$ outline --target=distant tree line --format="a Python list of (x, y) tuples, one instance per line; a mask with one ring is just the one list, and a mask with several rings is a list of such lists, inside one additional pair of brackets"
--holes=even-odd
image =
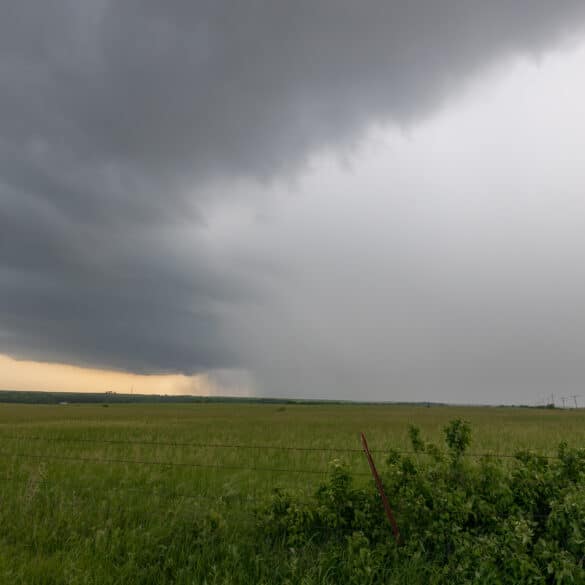
[(121, 394), (109, 391), (102, 393), (53, 392), (35, 391), (22, 391), (0, 390), (0, 403), (49, 404), (97, 404), (104, 403), (113, 404), (136, 403), (253, 403), (279, 403), (290, 404), (298, 402), (294, 400), (239, 397), (205, 396), (173, 395)]

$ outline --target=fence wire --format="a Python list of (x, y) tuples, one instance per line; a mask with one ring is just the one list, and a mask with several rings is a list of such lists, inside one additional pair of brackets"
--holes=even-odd
[[(363, 454), (363, 449), (346, 447), (320, 447), (259, 444), (231, 443), (177, 442), (171, 441), (133, 440), (100, 439), (20, 435), (2, 435), (0, 439), (11, 441), (41, 441), (52, 442), (130, 446), (149, 446), (183, 448), (212, 449), (223, 449), (264, 450), (288, 452), (344, 453), (349, 454)], [(377, 449), (373, 448), (370, 452), (385, 455), (394, 454), (416, 456), (434, 456), (433, 453), (401, 449)], [(462, 456), (473, 458), (505, 458), (514, 459), (519, 456), (515, 453), (485, 452), (464, 452)], [(540, 453), (529, 451), (531, 455), (545, 459), (559, 459), (558, 455), (547, 453)]]
[[(62, 455), (0, 451), (0, 456), (16, 458), (21, 458), (88, 463), (107, 464), (148, 465), (154, 466), (169, 467), (198, 468), (212, 470), (247, 471), (277, 473), (303, 474), (320, 475), (326, 475), (329, 470), (321, 469), (287, 468), (279, 467), (248, 466), (215, 464), (192, 462), (164, 461), (136, 459), (114, 458), (78, 457)], [(354, 475), (368, 476), (370, 474), (362, 472), (355, 472)]]

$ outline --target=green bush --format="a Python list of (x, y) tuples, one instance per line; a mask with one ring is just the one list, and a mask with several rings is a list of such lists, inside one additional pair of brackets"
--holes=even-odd
[(278, 543), (291, 550), (310, 544), (320, 546), (320, 563), (332, 563), (338, 583), (387, 583), (407, 563), (417, 563), (420, 582), (448, 583), (557, 584), (585, 584), (585, 450), (571, 449), (564, 443), (559, 446), (557, 459), (546, 459), (523, 451), (512, 459), (465, 457), (471, 441), (471, 429), (465, 421), (456, 419), (444, 428), (445, 447), (427, 444), (416, 427), (410, 427), (409, 434), (413, 449), (412, 456), (391, 452), (381, 473), (386, 492), (393, 508), (402, 536), (401, 544), (395, 543), (375, 488), (356, 488), (350, 474), (341, 461), (333, 461), (329, 478), (307, 502), (283, 491), (276, 492), (270, 504), (257, 511), (258, 532), (269, 542)]

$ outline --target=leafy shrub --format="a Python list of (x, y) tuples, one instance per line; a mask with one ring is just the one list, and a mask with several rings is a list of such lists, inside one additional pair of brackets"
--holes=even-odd
[(374, 486), (356, 487), (348, 470), (340, 461), (333, 461), (328, 479), (307, 502), (278, 490), (269, 504), (258, 511), (258, 530), (270, 541), (277, 541), (290, 549), (312, 543), (327, 551), (319, 558), (337, 558), (337, 581), (351, 583), (386, 583), (384, 576), (408, 560), (424, 563), (436, 583), (519, 583), (546, 584), (585, 583), (585, 450), (571, 449), (564, 443), (559, 446), (557, 459), (548, 459), (526, 452), (518, 453), (513, 459), (464, 457), (471, 442), (471, 430), (468, 423), (457, 418), (444, 428), (445, 449), (424, 441), (418, 428), (410, 426), (409, 434), (414, 454), (406, 456), (395, 451), (390, 452), (382, 473), (383, 482), (402, 534), (401, 546), (394, 542)]

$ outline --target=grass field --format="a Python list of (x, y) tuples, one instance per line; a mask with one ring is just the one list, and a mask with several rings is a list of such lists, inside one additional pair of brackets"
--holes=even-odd
[[(359, 432), (365, 432), (372, 450), (409, 450), (408, 428), (411, 423), (420, 427), (425, 438), (440, 441), (442, 428), (456, 416), (470, 421), (474, 433), (470, 452), (511, 454), (522, 448), (552, 454), (563, 439), (576, 448), (585, 446), (585, 410), (546, 410), (507, 408), (336, 405), (214, 404), (166, 405), (28, 405), (0, 404), (0, 583), (9, 585), (61, 584), (258, 583), (327, 582), (327, 574), (307, 576), (318, 550), (280, 551), (254, 539), (254, 510), (269, 498), (275, 487), (285, 487), (308, 498), (324, 478), (332, 459), (344, 459), (360, 483), (371, 484), (367, 463), (360, 449)], [(388, 582), (413, 582), (418, 567), (406, 563)], [(382, 462), (383, 452), (373, 455)]]

